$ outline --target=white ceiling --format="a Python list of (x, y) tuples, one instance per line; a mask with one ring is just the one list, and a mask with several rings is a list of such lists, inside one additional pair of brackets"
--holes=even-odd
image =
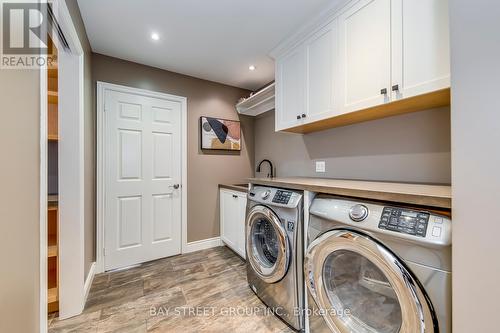
[[(78, 0), (79, 5), (89, 39), (94, 52), (136, 62), (192, 76), (253, 90), (273, 80), (274, 76), (274, 61), (267, 55), (277, 44), (326, 7), (339, 0), (161, 0)], [(160, 41), (153, 41), (150, 36), (155, 31), (160, 35)], [(253, 64), (258, 68), (253, 72), (248, 70), (249, 64)]]

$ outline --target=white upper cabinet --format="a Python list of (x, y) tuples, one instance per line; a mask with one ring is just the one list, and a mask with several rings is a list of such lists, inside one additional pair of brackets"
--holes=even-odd
[(275, 115), (275, 124), (277, 130), (293, 127), (301, 124), (306, 112), (305, 97), (306, 67), (305, 69), (306, 57), (305, 47), (301, 46), (293, 50), (277, 61), (276, 68), (276, 110), (280, 110)]
[(302, 133), (408, 112), (404, 103), (396, 103), (385, 109), (372, 109), (387, 103), (421, 95), (410, 102), (412, 110), (449, 105), (449, 90), (442, 90), (450, 87), (450, 66), (448, 0), (354, 0), (339, 8), (327, 12), (278, 46), (272, 53), (276, 60), (276, 129)]
[(391, 77), (391, 24), (390, 20), (391, 10), (391, 0), (361, 0), (339, 16), (340, 42), (340, 59), (342, 108), (343, 113), (357, 110), (381, 104), (388, 101), (390, 89)]
[(406, 98), (450, 87), (450, 64), (448, 0), (392, 0), (392, 47), (393, 99)]
[(314, 34), (306, 42), (306, 75), (307, 79), (306, 84), (306, 117), (305, 121), (309, 122), (333, 116), (337, 113), (337, 102), (338, 82), (337, 78), (338, 52), (338, 33), (337, 20), (335, 20)]

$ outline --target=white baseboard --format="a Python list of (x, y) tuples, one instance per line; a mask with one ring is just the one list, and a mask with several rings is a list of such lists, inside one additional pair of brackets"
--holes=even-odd
[(188, 253), (215, 247), (222, 246), (223, 244), (220, 238), (221, 237), (215, 237), (213, 238), (212, 238), (201, 240), (190, 242), (185, 245), (182, 252), (184, 253)]
[(87, 299), (93, 280), (96, 273), (96, 262), (93, 262), (91, 265), (89, 272), (86, 279), (85, 278), (84, 291), (84, 307), (87, 300)]

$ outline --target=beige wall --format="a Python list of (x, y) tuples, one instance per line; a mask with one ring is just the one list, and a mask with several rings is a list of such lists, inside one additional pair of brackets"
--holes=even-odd
[[(177, 95), (187, 97), (188, 117), (188, 170), (187, 174), (188, 182), (187, 186), (188, 194), (188, 230), (187, 234), (189, 242), (219, 236), (218, 197), (218, 183), (239, 183), (253, 175), (253, 166), (254, 162), (253, 151), (253, 118), (238, 115), (234, 106), (238, 98), (246, 94), (245, 90), (162, 70), (94, 53), (92, 60), (93, 76), (94, 81), (100, 81)], [(199, 146), (199, 116), (210, 116), (242, 121), (242, 152), (237, 154), (221, 153), (208, 153), (200, 151)]]
[(40, 209), (39, 200), (40, 132), (40, 95), (39, 70), (0, 70), (0, 108), (2, 119), (0, 123), (0, 149), (2, 156), (0, 167), (1, 182), (0, 201), (0, 225), (2, 238), (0, 242), (0, 332), (10, 332), (29, 333), (38, 332), (39, 320), (39, 264), (39, 213)]
[(96, 221), (95, 204), (95, 141), (95, 133), (94, 92), (92, 77), (92, 70), (91, 66), (92, 54), (91, 46), (87, 37), (83, 21), (76, 0), (66, 0), (66, 4), (70, 13), (72, 20), (85, 53), (84, 58), (84, 266), (84, 273), (86, 278), (91, 266), (95, 259), (95, 225)]
[(500, 57), (500, 38), (499, 29), (500, 1), (480, 0), (472, 2), (465, 0), (450, 1), (451, 62), (452, 86), (452, 108), (451, 117), (452, 131), (453, 237), (453, 333), (490, 332), (500, 332), (498, 313), (500, 294), (500, 240), (500, 217), (498, 213), (500, 188), (500, 101), (499, 97)]
[[(276, 166), (278, 176), (303, 176), (337, 178), (442, 183), (450, 183), (450, 118), (449, 107), (381, 119), (304, 135), (274, 132), (274, 112), (265, 113), (255, 121), (255, 159), (256, 163), (265, 158), (270, 159)], [(326, 161), (326, 173), (315, 173), (315, 163), (318, 159)], [(260, 175), (264, 177), (268, 170), (266, 165)]]

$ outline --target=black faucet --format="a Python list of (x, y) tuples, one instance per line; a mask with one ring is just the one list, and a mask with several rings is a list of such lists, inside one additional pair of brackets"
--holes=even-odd
[(274, 177), (274, 170), (273, 165), (271, 161), (267, 159), (263, 159), (258, 165), (256, 172), (261, 172), (261, 167), (262, 163), (267, 162), (269, 164), (270, 168), (270, 174), (267, 175), (267, 177), (275, 178)]

